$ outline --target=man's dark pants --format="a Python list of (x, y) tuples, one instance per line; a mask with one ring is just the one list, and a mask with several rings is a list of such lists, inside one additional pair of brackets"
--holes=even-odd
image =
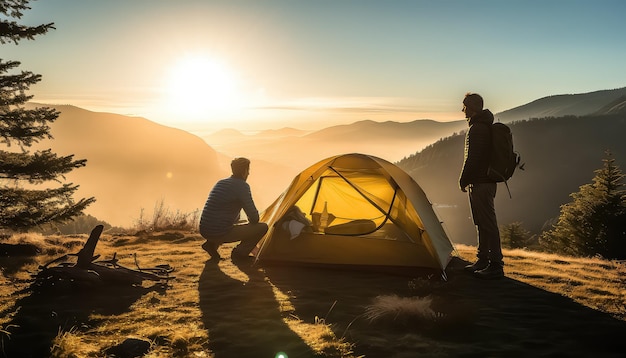
[(488, 260), (493, 264), (503, 265), (503, 257), (501, 249), (501, 243), (495, 210), (494, 201), (497, 187), (497, 183), (479, 183), (469, 185), (469, 199), (473, 221), (477, 228), (478, 236), (478, 245), (477, 256), (479, 260)]
[(209, 236), (201, 235), (208, 241), (212, 241), (217, 247), (221, 244), (226, 243), (241, 241), (232, 251), (232, 256), (243, 257), (249, 255), (256, 245), (269, 229), (266, 223), (258, 222), (260, 223), (250, 224), (235, 225), (227, 234), (219, 236)]

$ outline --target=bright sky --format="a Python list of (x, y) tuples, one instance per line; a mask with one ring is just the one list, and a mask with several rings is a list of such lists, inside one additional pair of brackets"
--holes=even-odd
[(254, 130), (286, 127), (313, 129), (367, 119), (405, 121), (426, 118), (440, 120), (463, 119), (460, 102), (467, 91), (479, 92), (494, 114), (550, 95), (626, 87), (626, 20), (626, 1), (620, 0), (484, 0), (300, 0), (176, 0), (35, 0), (21, 22), (28, 24), (55, 22), (56, 29), (31, 41), (0, 45), (2, 59), (22, 61), (21, 69), (43, 74), (43, 81), (30, 89), (36, 102), (74, 105), (92, 110), (142, 116), (154, 121), (192, 131), (225, 127)]

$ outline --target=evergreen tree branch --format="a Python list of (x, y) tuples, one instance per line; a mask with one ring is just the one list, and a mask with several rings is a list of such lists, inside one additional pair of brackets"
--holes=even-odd
[[(29, 40), (34, 40), (34, 37), (38, 35), (44, 34), (51, 29), (54, 29), (54, 23), (43, 24), (36, 26), (31, 26), (21, 25), (14, 21), (3, 19), (0, 22), (0, 44), (4, 44), (8, 42), (12, 42), (18, 44), (20, 40), (26, 39)], [(28, 4), (31, 0), (7, 0), (0, 2), (0, 14), (2, 14), (9, 18), (21, 19), (24, 11), (31, 9)]]
[(52, 135), (49, 133), (50, 129), (48, 123), (54, 122), (60, 114), (52, 108), (36, 108), (31, 110), (19, 109), (12, 110), (2, 114), (2, 122), (0, 122), (0, 142), (9, 146), (13, 143), (17, 143), (22, 146), (30, 146), (41, 139), (53, 139)]
[(63, 156), (59, 157), (49, 149), (42, 151), (38, 151), (32, 155), (29, 153), (15, 153), (4, 151), (0, 151), (0, 178), (14, 180), (24, 180), (30, 183), (40, 183), (44, 181), (55, 180), (59, 177), (75, 169), (86, 166), (86, 159), (78, 160), (73, 159), (74, 155)]
[(81, 215), (84, 209), (89, 205), (96, 201), (94, 197), (82, 199), (75, 204), (70, 196), (78, 189), (77, 185), (70, 183), (57, 188), (42, 190), (16, 189), (0, 188), (0, 226), (1, 227), (19, 231), (24, 231), (32, 227), (44, 224), (50, 222), (62, 223), (72, 219), (73, 216)]

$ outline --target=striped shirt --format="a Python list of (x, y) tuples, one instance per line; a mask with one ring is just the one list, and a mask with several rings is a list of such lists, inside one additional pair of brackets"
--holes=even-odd
[(247, 216), (250, 223), (259, 223), (259, 213), (253, 201), (249, 184), (245, 180), (232, 176), (218, 181), (211, 191), (204, 207), (200, 220), (200, 232), (203, 237), (212, 237), (224, 235), (229, 232), (233, 225), (237, 223), (240, 217), (241, 210), (243, 209)]

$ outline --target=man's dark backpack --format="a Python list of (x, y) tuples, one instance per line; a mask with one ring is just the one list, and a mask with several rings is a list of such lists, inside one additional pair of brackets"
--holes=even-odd
[(511, 197), (507, 182), (513, 174), (516, 168), (524, 171), (524, 164), (520, 164), (521, 157), (518, 153), (514, 151), (513, 144), (513, 139), (511, 131), (509, 127), (503, 123), (496, 122), (491, 125), (492, 129), (492, 151), (488, 170), (487, 174), (490, 179), (496, 182), (504, 182)]

